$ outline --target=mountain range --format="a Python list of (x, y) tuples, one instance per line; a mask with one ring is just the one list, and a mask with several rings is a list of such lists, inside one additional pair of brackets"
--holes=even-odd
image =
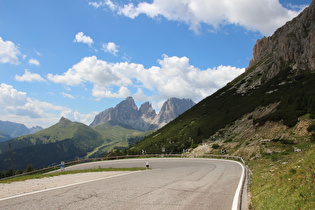
[(137, 107), (133, 98), (128, 96), (124, 101), (120, 102), (116, 107), (107, 109), (95, 116), (94, 121), (89, 126), (96, 126), (105, 123), (107, 123), (113, 126), (118, 125), (126, 128), (138, 130), (143, 131), (154, 130), (162, 127), (196, 104), (190, 99), (184, 99), (172, 98), (167, 100), (163, 105), (159, 113), (157, 114), (150, 103), (146, 102), (140, 106), (140, 108)]

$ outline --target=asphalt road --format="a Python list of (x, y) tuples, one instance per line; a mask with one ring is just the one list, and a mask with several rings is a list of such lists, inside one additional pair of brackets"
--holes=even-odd
[(37, 193), (0, 201), (0, 209), (92, 209), (117, 209), (121, 210), (140, 209), (187, 209), (191, 210), (200, 209), (213, 209), (217, 210), (226, 209), (232, 209), (234, 197), (238, 187), (242, 173), (242, 169), (241, 165), (235, 162), (221, 160), (207, 159), (152, 158), (152, 159), (118, 160), (90, 163), (79, 166), (72, 167), (71, 169), (105, 167), (144, 167), (147, 162), (149, 163), (151, 170), (140, 171), (136, 172), (127, 172), (126, 174), (80, 184)]

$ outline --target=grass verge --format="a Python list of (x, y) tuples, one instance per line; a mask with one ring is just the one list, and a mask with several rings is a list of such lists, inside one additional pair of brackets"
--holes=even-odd
[(261, 159), (251, 163), (250, 167), (253, 172), (250, 190), (252, 197), (250, 209), (313, 209), (315, 205), (315, 150), (313, 149), (303, 152), (296, 153), (283, 157), (278, 157), (278, 159)]
[(14, 182), (23, 181), (31, 179), (39, 179), (48, 177), (52, 177), (56, 176), (72, 174), (84, 173), (97, 172), (116, 171), (133, 171), (146, 170), (146, 168), (142, 167), (134, 167), (132, 168), (100, 168), (83, 170), (67, 171), (60, 172), (62, 171), (46, 174), (37, 174), (27, 175), (18, 177), (10, 178), (12, 179), (1, 180), (0, 183), (10, 183)]

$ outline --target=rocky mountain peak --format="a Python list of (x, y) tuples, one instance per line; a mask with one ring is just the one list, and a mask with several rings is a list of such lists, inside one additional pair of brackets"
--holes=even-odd
[(30, 134), (36, 133), (37, 132), (41, 130), (42, 130), (44, 129), (40, 126), (34, 126), (29, 129), (30, 130)]
[(237, 84), (238, 93), (244, 93), (250, 89), (254, 89), (264, 83), (269, 81), (281, 72), (286, 71), (293, 77), (307, 71), (315, 71), (315, 1), (313, 1), (309, 7), (304, 10), (301, 14), (277, 30), (272, 36), (263, 38), (257, 41), (253, 50), (253, 56), (248, 68), (247, 68), (245, 73), (246, 75), (244, 79)]
[(143, 103), (140, 107), (139, 111), (141, 116), (144, 116), (146, 118), (154, 118), (156, 116), (156, 112), (155, 111), (152, 107), (152, 105), (148, 102), (144, 102), (146, 103)]
[(159, 123), (162, 123), (167, 124), (185, 111), (192, 107), (192, 106), (196, 104), (190, 99), (186, 99), (170, 98), (164, 103), (159, 114)]
[(131, 97), (127, 97), (127, 98), (118, 104), (117, 104), (115, 108), (118, 109), (120, 110), (118, 111), (128, 111), (133, 110), (138, 111), (138, 107), (137, 107), (133, 98)]
[(163, 105), (161, 110), (158, 115), (156, 113), (152, 106), (149, 102), (146, 102), (140, 106), (140, 110), (136, 105), (132, 97), (127, 97), (124, 101), (120, 102), (115, 108), (111, 108), (104, 111), (98, 114), (90, 125), (90, 126), (94, 126), (99, 125), (104, 123), (108, 123), (111, 125), (117, 125), (143, 131), (152, 130), (163, 126), (174, 119), (181, 114), (190, 108), (195, 104), (192, 100), (188, 99), (182, 99), (172, 98), (166, 101)]

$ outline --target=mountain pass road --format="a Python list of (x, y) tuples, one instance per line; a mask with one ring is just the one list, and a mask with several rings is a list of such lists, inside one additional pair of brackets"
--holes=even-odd
[(137, 209), (190, 209), (212, 209), (216, 210), (227, 209), (237, 209), (238, 192), (244, 170), (241, 164), (233, 161), (218, 160), (214, 159), (190, 158), (152, 158), (146, 159), (117, 160), (88, 163), (66, 168), (66, 170), (74, 170), (84, 168), (111, 167), (145, 167), (146, 163), (150, 165), (150, 170), (131, 172), (127, 172), (118, 176), (107, 177), (103, 179), (98, 179), (53, 189), (48, 189), (7, 199), (0, 200), (0, 209), (106, 209), (124, 210)]

